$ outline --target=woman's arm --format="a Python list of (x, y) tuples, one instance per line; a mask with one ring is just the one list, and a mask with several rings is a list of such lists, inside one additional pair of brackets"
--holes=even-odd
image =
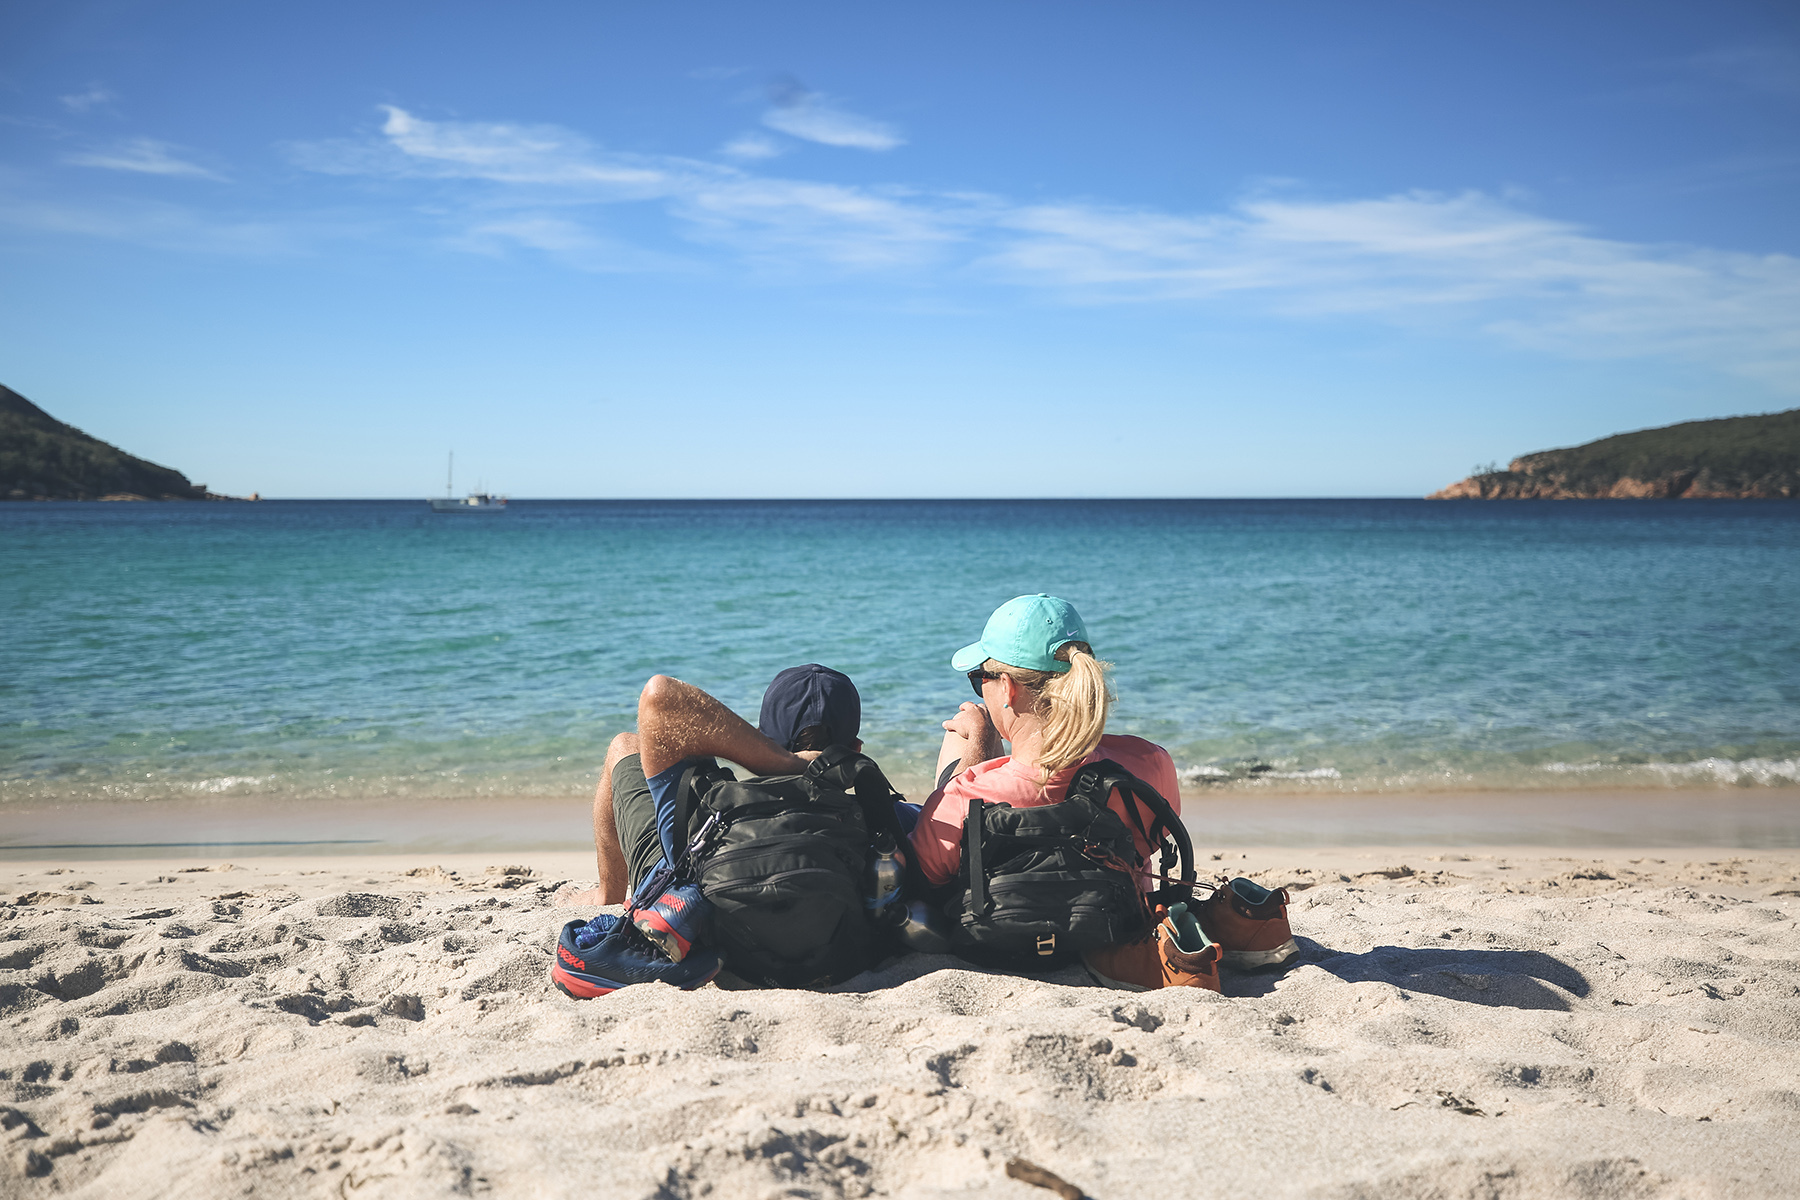
[(934, 772), (934, 782), (943, 780), (947, 766), (956, 765), (956, 774), (1001, 755), (1002, 745), (984, 706), (970, 702), (964, 702), (955, 716), (943, 723), (945, 734)]

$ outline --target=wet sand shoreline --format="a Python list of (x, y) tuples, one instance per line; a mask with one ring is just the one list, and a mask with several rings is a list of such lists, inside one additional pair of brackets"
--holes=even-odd
[[(1800, 849), (1800, 788), (1333, 793), (1187, 790), (1182, 807), (1197, 846), (1519, 846), (1582, 848), (1712, 847), (1746, 849)], [(583, 798), (336, 800), (296, 802), (255, 796), (118, 803), (86, 801), (55, 805), (13, 805), (0, 810), (0, 861), (81, 861), (150, 856), (237, 857), (349, 854), (582, 851), (591, 845), (589, 805)]]

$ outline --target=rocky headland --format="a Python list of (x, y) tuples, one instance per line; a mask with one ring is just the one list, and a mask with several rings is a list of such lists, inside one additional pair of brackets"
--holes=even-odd
[(1577, 447), (1536, 452), (1514, 459), (1505, 470), (1480, 472), (1429, 495), (1429, 499), (1800, 499), (1800, 408), (1779, 413), (1697, 421), (1616, 435)]
[(210, 493), (203, 484), (193, 484), (181, 472), (140, 459), (54, 418), (16, 392), (0, 384), (0, 500), (214, 500), (237, 499)]

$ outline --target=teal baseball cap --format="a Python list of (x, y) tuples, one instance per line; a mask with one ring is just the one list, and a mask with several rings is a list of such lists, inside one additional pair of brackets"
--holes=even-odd
[(1017, 597), (1000, 606), (988, 619), (981, 640), (958, 651), (951, 660), (955, 671), (970, 672), (990, 659), (1020, 668), (1061, 674), (1069, 670), (1069, 663), (1055, 659), (1055, 652), (1070, 641), (1090, 642), (1084, 622), (1070, 602), (1043, 593)]

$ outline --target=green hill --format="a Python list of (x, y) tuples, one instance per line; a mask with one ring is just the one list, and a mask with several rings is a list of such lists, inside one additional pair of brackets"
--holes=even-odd
[(207, 499), (205, 485), (194, 485), (182, 473), (135, 457), (55, 419), (13, 390), (0, 384), (0, 499), (98, 499), (107, 497), (154, 499)]
[(1507, 470), (1479, 473), (1432, 494), (1431, 499), (1756, 498), (1800, 498), (1800, 408), (1779, 413), (1698, 421), (1621, 434), (1576, 447), (1536, 452), (1512, 460)]

